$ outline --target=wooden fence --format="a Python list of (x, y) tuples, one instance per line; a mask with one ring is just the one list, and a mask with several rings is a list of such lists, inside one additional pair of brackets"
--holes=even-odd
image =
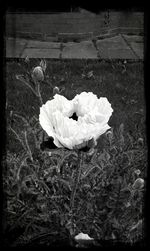
[(99, 14), (87, 13), (73, 13), (75, 12), (65, 13), (52, 14), (44, 13), (6, 13), (6, 36), (20, 37), (33, 38), (43, 40), (48, 40), (52, 37), (58, 39), (64, 38), (69, 39), (72, 37), (73, 40), (79, 37), (83, 39), (94, 36), (102, 36), (105, 34), (110, 35), (114, 33), (136, 34), (140, 34), (144, 32), (144, 13), (140, 12), (115, 12), (103, 12)]

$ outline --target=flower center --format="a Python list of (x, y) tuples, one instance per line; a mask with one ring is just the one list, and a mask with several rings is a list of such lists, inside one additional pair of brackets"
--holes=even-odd
[(77, 121), (78, 120), (78, 116), (77, 116), (76, 112), (74, 112), (71, 117), (68, 118), (72, 118), (72, 119)]

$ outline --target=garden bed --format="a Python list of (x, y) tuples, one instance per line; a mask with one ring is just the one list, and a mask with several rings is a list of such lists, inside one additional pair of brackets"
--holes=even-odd
[[(114, 111), (109, 121), (111, 128), (111, 136), (106, 133), (99, 138), (95, 153), (90, 160), (84, 156), (83, 162), (88, 171), (81, 183), (76, 196), (76, 210), (74, 217), (75, 233), (84, 232), (96, 240), (103, 241), (113, 241), (132, 244), (139, 240), (143, 240), (143, 197), (144, 191), (143, 186), (133, 189), (133, 185), (137, 178), (145, 179), (147, 163), (147, 153), (145, 119), (146, 113), (145, 102), (144, 83), (143, 62), (116, 60), (112, 61), (96, 60), (46, 60), (47, 64), (44, 82), (40, 85), (42, 98), (44, 103), (53, 97), (53, 87), (57, 86), (63, 90), (61, 94), (70, 99), (83, 91), (92, 92), (99, 97), (106, 97), (111, 104)], [(39, 65), (40, 59), (7, 59), (6, 66), (6, 100), (7, 139), (6, 141), (7, 157), (6, 169), (4, 173), (4, 192), (6, 196), (5, 223), (5, 246), (44, 245), (49, 246), (65, 244), (76, 245), (75, 242), (70, 241), (73, 229), (70, 225), (69, 202), (72, 182), (69, 178), (73, 172), (76, 162), (67, 150), (54, 152), (51, 159), (48, 152), (43, 152), (35, 146), (34, 137), (37, 137), (36, 145), (40, 144), (42, 129), (36, 131), (35, 124), (38, 120), (40, 103), (38, 99), (26, 85), (16, 78), (17, 74), (29, 75), (33, 67)], [(33, 160), (26, 156), (25, 149), (16, 136), (15, 131), (23, 143), (28, 140), (28, 145), (32, 154)], [(64, 176), (59, 177), (50, 167), (59, 165), (64, 167)], [(47, 188), (46, 193), (42, 193), (39, 184)], [(97, 169), (93, 169), (96, 165), (102, 168), (101, 173)], [(37, 184), (33, 184), (34, 174), (37, 179)], [(23, 119), (29, 122), (30, 128), (24, 123)], [(48, 176), (43, 175), (48, 170)], [(49, 177), (54, 176), (53, 182)], [(68, 158), (61, 160), (68, 154)]]

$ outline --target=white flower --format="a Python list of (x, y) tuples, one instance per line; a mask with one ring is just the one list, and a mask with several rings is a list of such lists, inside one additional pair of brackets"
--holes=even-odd
[[(46, 102), (40, 109), (39, 121), (43, 129), (47, 132), (48, 136), (52, 136), (54, 139), (54, 144), (58, 147), (64, 147), (72, 149), (81, 144), (88, 141), (93, 138), (96, 145), (96, 141), (99, 137), (101, 135), (107, 131), (111, 127), (107, 123), (113, 111), (110, 104), (106, 98), (99, 98), (91, 92), (86, 93), (85, 91), (80, 94), (75, 96), (74, 100), (68, 100), (63, 96), (56, 94), (53, 99)], [(71, 117), (75, 112), (78, 118), (77, 121), (72, 119)]]
[(84, 240), (93, 240), (93, 238), (89, 237), (89, 235), (88, 234), (80, 233), (74, 237), (76, 241), (77, 239), (77, 241)]

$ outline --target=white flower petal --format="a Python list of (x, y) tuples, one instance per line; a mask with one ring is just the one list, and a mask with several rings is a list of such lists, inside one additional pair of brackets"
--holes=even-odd
[(82, 92), (81, 94), (77, 94), (73, 100), (75, 104), (77, 116), (83, 116), (94, 108), (97, 102), (97, 96), (91, 92), (85, 93), (87, 92)]
[(58, 147), (62, 147), (62, 146), (57, 139), (55, 135), (55, 130), (54, 132), (53, 126), (51, 122), (50, 118), (45, 106), (42, 106), (40, 109), (39, 121), (42, 127), (46, 132), (48, 135), (49, 136), (53, 137), (54, 139), (54, 144)]
[(91, 139), (92, 138), (94, 138), (94, 140), (97, 140), (99, 137), (101, 135), (107, 131), (110, 127), (107, 123), (106, 125), (106, 123), (101, 125), (102, 124), (95, 122), (97, 123), (83, 123), (85, 122), (81, 123), (80, 132), (82, 136), (83, 134), (84, 139), (87, 141)]
[(109, 119), (112, 114), (113, 110), (110, 103), (108, 102), (107, 98), (103, 97), (102, 97), (98, 100), (97, 109), (98, 111), (106, 117), (106, 119), (107, 123)]
[(80, 233), (74, 237), (76, 241), (77, 239), (77, 241), (80, 240), (93, 240), (93, 238), (91, 238), (88, 234)]
[(73, 136), (76, 132), (78, 130), (78, 126), (75, 120), (71, 119), (67, 118), (69, 117), (64, 117), (60, 111), (56, 111), (53, 115), (53, 123), (54, 129), (56, 133), (57, 137), (61, 143), (62, 144), (66, 147), (70, 149), (74, 148), (73, 147), (73, 143), (72, 140)]
[(102, 127), (98, 126), (100, 125), (98, 123), (95, 127), (95, 133), (93, 129), (93, 137), (95, 141), (103, 134), (109, 129), (110, 129), (110, 126), (107, 124), (106, 124)]
[[(93, 138), (96, 141), (100, 135), (104, 133), (110, 128), (107, 123), (113, 111), (110, 104), (106, 98), (102, 98), (98, 99), (96, 95), (91, 92), (83, 92), (75, 97), (73, 100), (68, 100), (64, 97), (60, 95), (56, 94), (53, 100), (50, 100), (44, 105), (40, 108), (40, 114), (39, 119), (41, 125), (48, 135), (54, 137), (54, 142), (58, 147), (62, 147), (62, 145), (67, 148), (72, 149), (76, 146), (82, 144), (84, 142), (88, 141)], [(70, 118), (74, 113), (76, 113), (78, 117), (77, 121)]]
[(53, 108), (55, 111), (58, 110), (61, 112), (62, 112), (63, 115), (68, 117), (72, 116), (72, 115), (74, 111), (74, 105), (72, 100), (67, 100), (64, 96), (57, 94), (54, 97), (54, 106)]

